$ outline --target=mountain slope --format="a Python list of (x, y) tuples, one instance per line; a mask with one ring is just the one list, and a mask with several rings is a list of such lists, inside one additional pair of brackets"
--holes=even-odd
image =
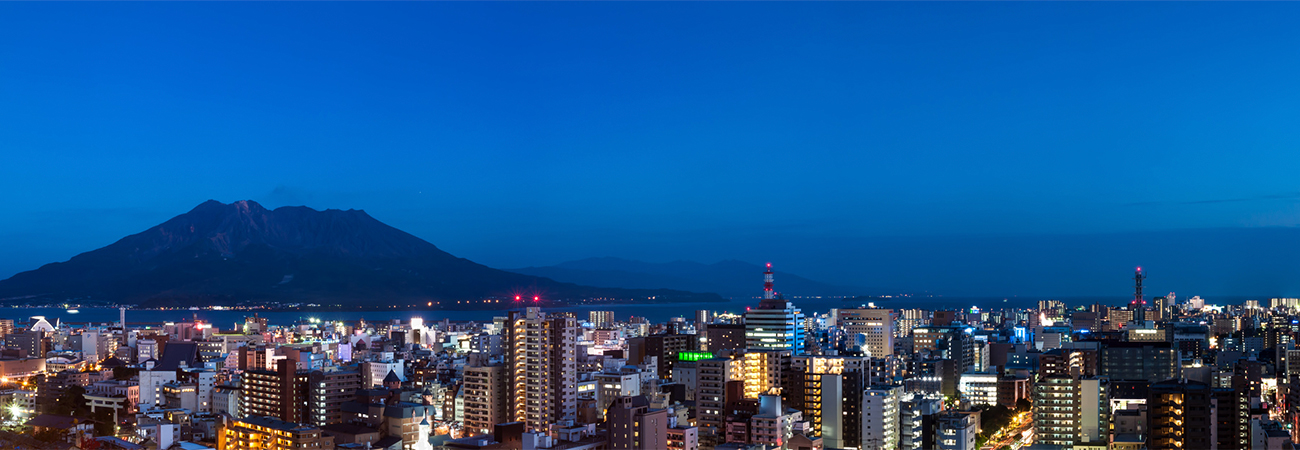
[[(698, 292), (712, 292), (731, 297), (749, 297), (761, 295), (763, 266), (732, 260), (709, 264), (687, 261), (677, 261), (666, 263), (650, 263), (619, 258), (605, 257), (566, 262), (552, 266), (508, 269), (513, 272), (592, 286), (618, 286), (632, 288), (660, 288), (677, 289)], [(878, 289), (832, 285), (811, 280), (793, 274), (777, 271), (775, 275), (777, 290), (786, 295), (798, 296), (809, 295), (862, 295), (872, 293)]]
[(476, 301), (486, 297), (506, 297), (523, 293), (542, 296), (553, 303), (596, 297), (601, 298), (711, 301), (718, 297), (684, 292), (594, 288), (497, 270), (448, 254), (432, 244), (383, 223), (358, 210), (315, 210), (305, 207), (282, 207), (270, 211), (249, 200), (226, 204), (210, 200), (159, 225), (101, 248), (0, 281), (0, 299), (57, 300), (76, 298), (159, 306), (211, 305), (269, 301), (408, 306), (430, 302)]

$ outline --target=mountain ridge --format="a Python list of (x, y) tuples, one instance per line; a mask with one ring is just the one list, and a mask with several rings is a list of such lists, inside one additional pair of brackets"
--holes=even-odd
[(17, 298), (57, 300), (81, 298), (155, 306), (183, 306), (264, 302), (305, 302), (343, 304), (387, 304), (409, 306), (456, 301), (455, 305), (469, 305), (485, 298), (505, 299), (523, 293), (557, 303), (591, 298), (698, 301), (721, 301), (716, 295), (659, 289), (636, 290), (585, 286), (497, 270), (445, 252), (425, 240), (378, 221), (362, 210), (314, 209), (304, 206), (284, 206), (270, 210), (249, 199), (228, 204), (209, 199), (187, 212), (101, 248), (79, 254), (66, 261), (47, 264), (0, 281), (0, 301)]

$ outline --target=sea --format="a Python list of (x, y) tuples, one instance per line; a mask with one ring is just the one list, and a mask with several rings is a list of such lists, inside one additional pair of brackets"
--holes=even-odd
[[(362, 319), (372, 322), (421, 318), (426, 323), (448, 320), (454, 322), (487, 322), (506, 314), (507, 310), (428, 310), (412, 309), (387, 311), (329, 310), (285, 310), (201, 309), (195, 310), (173, 309), (127, 309), (127, 323), (144, 325), (198, 320), (215, 325), (219, 329), (241, 326), (245, 318), (255, 314), (268, 319), (269, 324), (290, 325), (311, 320), (352, 322)], [(1133, 297), (948, 297), (931, 296), (927, 297), (901, 297), (845, 300), (838, 298), (793, 298), (787, 299), (806, 315), (825, 314), (831, 309), (861, 307), (870, 303), (879, 308), (945, 310), (977, 308), (982, 311), (1005, 309), (1036, 308), (1040, 300), (1061, 300), (1069, 307), (1082, 307), (1098, 303), (1113, 306), (1126, 304)], [(759, 298), (733, 299), (725, 302), (605, 305), (543, 308), (545, 312), (574, 312), (582, 319), (592, 310), (612, 311), (620, 321), (642, 316), (652, 323), (666, 322), (677, 316), (692, 320), (696, 310), (742, 314), (748, 308), (757, 307)], [(80, 308), (74, 312), (61, 308), (39, 307), (0, 307), (0, 319), (12, 319), (20, 323), (30, 322), (34, 316), (41, 316), (51, 323), (58, 321), (74, 325), (117, 323), (120, 312), (115, 308)], [(1269, 296), (1221, 296), (1205, 298), (1206, 304), (1237, 305), (1254, 298), (1267, 306)]]

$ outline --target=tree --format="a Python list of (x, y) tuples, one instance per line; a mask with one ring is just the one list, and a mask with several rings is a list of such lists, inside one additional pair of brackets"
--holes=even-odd
[(1016, 412), (1026, 412), (1032, 410), (1032, 402), (1024, 398), (1020, 398), (1016, 403)]

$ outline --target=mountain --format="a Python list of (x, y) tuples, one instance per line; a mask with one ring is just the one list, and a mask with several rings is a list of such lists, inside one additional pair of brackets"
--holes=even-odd
[(658, 301), (721, 301), (716, 295), (666, 290), (636, 290), (583, 286), (493, 269), (447, 253), (430, 243), (381, 222), (359, 210), (316, 210), (305, 207), (284, 207), (268, 210), (251, 200), (226, 204), (211, 200), (161, 224), (96, 250), (80, 254), (65, 262), (48, 264), (0, 282), (0, 301), (31, 303), (77, 299), (139, 304), (143, 306), (181, 306), (276, 302), (381, 306), (415, 306), (437, 301), (445, 308), (490, 297), (508, 298), (514, 295), (540, 296), (552, 304), (592, 299)]
[[(639, 288), (662, 288), (701, 292), (713, 292), (729, 297), (754, 297), (762, 294), (764, 266), (729, 259), (711, 265), (690, 261), (677, 261), (666, 263), (651, 263), (610, 257), (581, 259), (551, 266), (508, 269), (512, 272), (592, 286)], [(812, 280), (785, 272), (774, 271), (776, 291), (789, 296), (822, 295), (830, 296), (878, 293), (879, 289), (833, 285)]]

